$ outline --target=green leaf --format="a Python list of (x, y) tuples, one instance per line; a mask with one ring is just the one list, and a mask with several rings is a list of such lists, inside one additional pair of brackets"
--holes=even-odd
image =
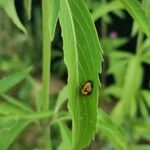
[(22, 109), (21, 109), (17, 106), (10, 104), (12, 103), (6, 102), (1, 102), (0, 105), (0, 115), (3, 116), (7, 116), (7, 114), (10, 118), (13, 117), (17, 116), (17, 117), (22, 115), (27, 112), (31, 112), (29, 111), (25, 111)]
[(149, 39), (145, 39), (142, 44), (140, 48), (140, 50), (141, 60), (145, 63), (150, 64), (150, 50), (149, 52), (150, 48), (150, 40)]
[(30, 68), (23, 70), (23, 71), (16, 73), (12, 75), (10, 75), (0, 80), (0, 94), (1, 94), (7, 91), (15, 85), (24, 79), (28, 76), (31, 69), (32, 68)]
[[(4, 118), (4, 120), (0, 118), (0, 144), (1, 150), (5, 150), (8, 149), (8, 148), (10, 145), (20, 133), (30, 122), (29, 120), (6, 120)], [(4, 122), (5, 121), (5, 124)]]
[(122, 5), (120, 5), (117, 1), (113, 1), (105, 4), (99, 4), (98, 8), (97, 6), (96, 9), (93, 11), (92, 16), (93, 20), (95, 21), (103, 16), (108, 13), (112, 11), (118, 10), (123, 8)]
[(121, 96), (121, 94), (120, 94), (122, 90), (122, 88), (116, 85), (111, 85), (107, 87), (104, 91), (105, 94), (108, 95), (115, 96), (116, 98), (120, 98)]
[[(144, 0), (143, 2), (142, 0), (143, 10), (144, 10), (147, 17), (150, 18), (150, 10), (149, 9), (150, 5), (150, 1), (148, 0)], [(133, 25), (131, 35), (132, 37), (136, 35), (138, 31), (139, 28), (136, 22), (133, 22)]]
[(144, 144), (138, 144), (133, 146), (132, 147), (131, 145), (130, 150), (150, 150), (150, 145), (146, 144), (148, 145)]
[(129, 104), (127, 104), (129, 105), (125, 107), (128, 107), (128, 113), (130, 118), (132, 118), (136, 116), (137, 108), (137, 101), (136, 97), (132, 97), (134, 98), (129, 98), (130, 100)]
[[(64, 45), (64, 58), (66, 65), (68, 69), (68, 78), (69, 100), (69, 109), (73, 122), (73, 149), (78, 150), (82, 149), (88, 145), (93, 137), (96, 130), (97, 114), (98, 105), (97, 107), (98, 98), (98, 91), (99, 83), (98, 74), (101, 70), (100, 65), (102, 59), (101, 54), (102, 51), (99, 43), (95, 28), (94, 29), (94, 24), (90, 16), (90, 14), (85, 4), (82, 0), (70, 1), (72, 0), (61, 0), (60, 22), (61, 26)], [(80, 90), (82, 86), (87, 80), (92, 80), (94, 86), (90, 95), (83, 96)]]
[(136, 0), (118, 0), (129, 13), (133, 18), (139, 25), (139, 26), (148, 37), (150, 37), (150, 22), (144, 11), (142, 7), (142, 4)]
[(126, 148), (127, 141), (126, 140), (125, 136), (121, 130), (120, 130), (106, 113), (101, 110), (100, 110), (98, 114), (98, 129), (101, 135), (102, 134), (104, 136), (105, 136), (115, 144), (116, 150), (125, 150)]
[(26, 104), (20, 103), (22, 102), (8, 95), (4, 94), (0, 95), (8, 102), (13, 105), (17, 107), (18, 107), (23, 110), (31, 112), (30, 111), (32, 110), (30, 109), (26, 106), (24, 105)]
[(143, 2), (143, 6), (146, 14), (150, 19), (150, 8), (149, 10), (150, 6), (150, 1), (148, 0), (144, 0)]
[(131, 34), (132, 37), (136, 36), (138, 32), (138, 26), (136, 22), (133, 22)]
[(37, 112), (32, 112), (27, 114), (27, 113), (22, 116), (19, 116), (20, 118), (21, 119), (35, 121), (42, 119), (47, 118), (53, 115), (53, 112), (51, 111), (41, 111)]
[(124, 11), (123, 11), (119, 9), (120, 10), (117, 10), (113, 11), (114, 14), (122, 19), (126, 16), (125, 15)]
[(27, 120), (21, 120), (20, 121), (19, 116), (24, 116), (25, 112), (27, 114), (29, 114), (29, 111), (25, 111), (16, 106), (15, 106), (8, 102), (1, 102), (0, 105), (0, 146), (2, 150), (4, 150), (8, 149), (9, 146), (19, 134), (29, 123), (31, 121)]
[(133, 55), (129, 53), (125, 52), (121, 51), (123, 52), (118, 51), (114, 51), (109, 54), (110, 59), (114, 59), (123, 60), (127, 60), (131, 59)]
[(14, 99), (9, 97), (5, 95), (4, 97), (10, 102), (2, 102), (1, 100), (0, 107), (0, 146), (1, 150), (7, 150), (10, 145), (16, 138), (25, 127), (30, 123), (34, 121), (36, 121), (40, 119), (46, 118), (52, 115), (53, 114), (51, 111), (41, 112), (34, 112), (29, 108), (25, 106), (23, 106), (23, 104), (19, 102), (14, 102)]
[[(115, 50), (122, 46), (128, 42), (127, 38), (104, 38), (102, 39), (102, 43), (104, 50), (104, 52), (108, 54), (108, 56), (110, 52), (114, 52), (114, 50)], [(124, 52), (119, 52), (122, 53)]]
[(107, 14), (106, 15), (102, 17), (103, 21), (107, 24), (111, 24), (113, 21), (111, 17)]
[(128, 115), (131, 117), (133, 117), (133, 112), (135, 112), (135, 108), (132, 108), (136, 106), (137, 102), (137, 99), (136, 101), (135, 97), (138, 92), (138, 91), (140, 88), (142, 80), (143, 70), (141, 65), (140, 58), (137, 56), (136, 56), (132, 58), (129, 63), (126, 72), (126, 74), (123, 87), (121, 98), (117, 105), (114, 109), (112, 114), (114, 119), (119, 122), (120, 121), (123, 119), (123, 116)]
[(71, 132), (67, 126), (62, 122), (58, 122), (59, 127), (60, 129), (62, 141), (59, 146), (57, 150), (72, 150), (72, 142), (71, 137), (72, 139), (71, 134)]
[(150, 52), (147, 52), (147, 54), (143, 55), (142, 60), (143, 62), (149, 64), (150, 66)]
[(142, 90), (142, 95), (148, 106), (150, 109), (150, 91), (148, 90)]
[(144, 119), (136, 120), (133, 125), (133, 132), (134, 140), (135, 138), (137, 142), (138, 141), (142, 139), (144, 139), (148, 141), (150, 140), (150, 119), (148, 118), (146, 119), (145, 117)]
[(143, 118), (147, 118), (149, 115), (147, 108), (142, 98), (141, 100), (140, 98), (139, 103), (140, 101), (139, 105), (141, 114), (143, 117)]
[(9, 120), (10, 118), (10, 120), (17, 119), (21, 119), (34, 121), (40, 119), (48, 117), (52, 115), (53, 114), (52, 111), (45, 111), (33, 112), (29, 107), (25, 106), (23, 106), (23, 104), (19, 102), (17, 102), (18, 104), (16, 105), (15, 103), (15, 105), (11, 103), (7, 102), (1, 102), (0, 105), (0, 116), (1, 118), (5, 118)]
[(32, 4), (32, 0), (24, 0), (24, 7), (26, 12), (26, 16), (29, 21), (31, 18), (31, 12)]
[(149, 51), (150, 47), (150, 39), (148, 39), (144, 40), (144, 42), (142, 44), (140, 48), (141, 48), (142, 53), (146, 52), (144, 51)]
[(61, 91), (58, 96), (55, 108), (54, 113), (56, 114), (59, 110), (61, 106), (65, 101), (66, 100), (68, 99), (68, 88), (66, 85)]
[[(109, 69), (107, 71), (108, 74), (112, 74), (114, 78), (117, 85), (118, 86), (122, 86), (124, 81), (124, 76), (126, 69), (126, 67), (128, 63), (131, 59), (134, 56), (129, 53), (124, 52), (114, 51), (115, 52), (111, 52), (108, 54), (109, 60)], [(120, 69), (121, 68), (123, 69)]]
[(150, 48), (149, 47), (149, 50), (148, 48), (146, 52), (145, 50), (142, 54), (141, 60), (145, 63), (150, 64), (150, 50), (149, 52)]
[(25, 33), (27, 33), (26, 29), (25, 28), (20, 21), (17, 14), (15, 6), (14, 0), (1, 0), (0, 3), (0, 7), (2, 7), (13, 22), (19, 29)]
[(50, 16), (50, 29), (49, 27), (50, 31), (51, 37), (50, 35), (51, 39), (52, 40), (53, 40), (55, 31), (56, 25), (58, 18), (59, 11), (60, 7), (60, 0), (50, 0), (50, 10), (49, 8), (50, 12), (49, 11), (50, 15), (49, 18)]

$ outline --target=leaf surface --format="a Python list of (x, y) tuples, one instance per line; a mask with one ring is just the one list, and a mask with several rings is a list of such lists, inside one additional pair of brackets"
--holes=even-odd
[[(85, 4), (82, 0), (61, 0), (60, 22), (62, 30), (63, 41), (64, 45), (64, 59), (68, 69), (68, 78), (69, 100), (69, 110), (72, 117), (73, 123), (73, 149), (78, 150), (82, 149), (88, 145), (93, 137), (96, 130), (97, 114), (98, 91), (99, 81), (98, 74), (101, 70), (100, 65), (102, 59), (101, 54), (102, 50), (100, 46), (94, 25), (89, 12)], [(93, 83), (92, 91), (90, 95), (85, 95), (87, 96), (82, 95), (81, 90), (83, 84), (90, 79)]]

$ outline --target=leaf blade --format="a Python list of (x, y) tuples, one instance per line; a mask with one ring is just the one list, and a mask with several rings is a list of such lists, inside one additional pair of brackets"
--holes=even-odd
[(150, 22), (145, 13), (143, 9), (142, 10), (142, 5), (136, 0), (118, 0), (125, 8), (133, 18), (139, 25), (145, 34), (149, 37), (150, 37)]
[(32, 4), (32, 0), (24, 0), (24, 7), (26, 12), (26, 16), (29, 21), (31, 18), (31, 12)]
[(95, 22), (98, 18), (100, 18), (106, 14), (112, 11), (119, 10), (123, 8), (122, 5), (120, 5), (117, 1), (113, 1), (106, 4), (102, 4), (98, 6), (100, 7), (96, 7), (96, 8), (92, 14), (92, 17)]
[(0, 3), (0, 5), (5, 11), (14, 24), (22, 31), (25, 33), (27, 33), (26, 29), (25, 28), (22, 24), (17, 14), (15, 6), (14, 0), (2, 0)]
[(16, 73), (12, 75), (8, 75), (10, 76), (4, 78), (0, 80), (0, 94), (4, 93), (5, 92), (15, 85), (16, 84), (18, 83), (27, 77), (31, 69), (31, 67), (29, 68), (24, 70), (20, 72)]
[(116, 149), (118, 150), (123, 149), (121, 150), (126, 150), (127, 142), (127, 141), (124, 135), (121, 131), (115, 124), (107, 114), (101, 110), (99, 110), (98, 117), (98, 129), (102, 135), (108, 137), (108, 139), (112, 141), (115, 145)]
[[(68, 69), (68, 73), (69, 77), (68, 78), (69, 100), (69, 110), (73, 120), (73, 142), (74, 148), (79, 150), (84, 148), (91, 140), (96, 130), (97, 114), (97, 106), (98, 88), (99, 84), (98, 73), (101, 71), (100, 66), (101, 58), (102, 60), (101, 53), (102, 51), (99, 43), (95, 28), (94, 29), (94, 24), (88, 11), (83, 1), (79, 0), (75, 1), (67, 0), (62, 0), (61, 3), (60, 19), (60, 23), (62, 28), (62, 33), (64, 44), (64, 58)], [(92, 91), (91, 95), (84, 97), (80, 92), (81, 86), (88, 80), (92, 80), (94, 83), (94, 87)]]
[(51, 37), (51, 42), (53, 40), (55, 31), (56, 25), (58, 18), (60, 6), (60, 0), (50, 0), (50, 10), (49, 8), (50, 12), (49, 11), (50, 15), (49, 18), (50, 16), (50, 29), (49, 27), (50, 31)]

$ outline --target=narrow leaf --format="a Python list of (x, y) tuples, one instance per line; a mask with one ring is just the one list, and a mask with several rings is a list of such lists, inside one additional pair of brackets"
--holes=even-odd
[(0, 80), (0, 94), (1, 94), (7, 91), (12, 87), (24, 79), (28, 76), (31, 69), (32, 68), (27, 68), (29, 69), (26, 69), (18, 73), (16, 73), (12, 75), (10, 75)]
[(143, 71), (142, 67), (140, 63), (140, 58), (138, 57), (133, 57), (130, 61), (127, 68), (122, 92), (120, 101), (119, 101), (117, 105), (114, 109), (113, 112), (113, 116), (116, 121), (121, 121), (125, 115), (133, 116), (133, 112), (135, 113), (135, 108), (134, 109), (132, 108), (136, 106), (137, 102), (135, 98), (136, 95), (141, 85), (142, 80)]
[(137, 141), (141, 139), (144, 139), (148, 141), (150, 140), (150, 122), (149, 118), (145, 119), (147, 118), (143, 119), (144, 118), (137, 120), (136, 120), (133, 125), (134, 133), (133, 134), (135, 139), (137, 139)]
[(12, 105), (13, 105), (20, 108), (20, 109), (31, 112), (31, 108), (30, 110), (27, 106), (24, 105), (26, 104), (20, 103), (22, 102), (8, 95), (4, 94), (0, 95), (8, 102)]
[(121, 131), (115, 124), (107, 114), (101, 110), (100, 110), (98, 114), (98, 129), (103, 136), (105, 136), (115, 144), (116, 150), (124, 150), (126, 149), (126, 145), (127, 143), (126, 139), (124, 135)]
[(7, 102), (1, 102), (0, 105), (0, 146), (1, 150), (6, 150), (19, 134), (31, 121), (32, 120), (23, 120), (19, 119), (19, 116), (24, 116), (25, 113), (29, 115), (29, 111), (22, 110), (22, 109)]
[(138, 144), (136, 145), (132, 146), (131, 145), (130, 150), (149, 150), (150, 149), (150, 145), (146, 144)]
[(110, 2), (106, 4), (99, 4), (99, 7), (95, 7), (97, 8), (93, 11), (92, 16), (92, 17), (94, 21), (98, 19), (108, 13), (112, 11), (119, 10), (123, 8), (122, 5), (120, 5), (117, 1), (113, 1), (111, 2)]
[(50, 10), (49, 8), (50, 12), (50, 28), (51, 40), (53, 40), (55, 31), (56, 25), (58, 18), (59, 11), (60, 7), (60, 0), (50, 0)]
[(3, 101), (1, 101), (0, 104), (0, 115), (3, 116), (9, 116), (11, 119), (11, 115), (12, 117), (15, 116), (13, 117), (18, 116), (19, 116), (23, 115), (28, 112), (31, 112), (31, 110), (29, 111), (30, 110), (27, 111), (23, 109), (22, 109), (19, 107), (11, 104), (11, 103)]
[(25, 28), (20, 21), (20, 19), (18, 17), (15, 6), (14, 0), (1, 0), (0, 5), (5, 11), (10, 18), (17, 27), (25, 33), (27, 33), (26, 29)]
[(17, 106), (12, 104), (13, 103), (5, 102), (1, 102), (0, 105), (0, 146), (1, 150), (6, 150), (19, 135), (22, 130), (30, 123), (37, 120), (46, 118), (50, 117), (53, 113), (51, 111), (41, 112), (34, 112), (29, 109), (29, 108), (24, 109), (23, 105), (17, 104)]
[(106, 95), (110, 95), (113, 96), (117, 98), (120, 98), (121, 95), (120, 94), (122, 90), (122, 88), (118, 86), (114, 85), (110, 85), (112, 86), (108, 86), (105, 90), (104, 92)]
[(32, 4), (32, 0), (24, 0), (24, 7), (26, 12), (26, 16), (28, 20), (31, 19), (31, 12)]
[(8, 148), (10, 145), (20, 133), (30, 122), (29, 120), (15, 120), (17, 121), (8, 120), (7, 123), (2, 125), (3, 121), (4, 122), (0, 117), (0, 146), (1, 150), (5, 150), (8, 149)]
[(133, 18), (139, 25), (145, 34), (149, 37), (150, 37), (150, 22), (144, 11), (142, 7), (142, 4), (136, 0), (118, 0), (124, 7), (129, 13)]
[(61, 106), (65, 101), (66, 99), (67, 101), (68, 95), (68, 88), (66, 85), (59, 94), (57, 100), (55, 108), (54, 113), (57, 113)]
[(148, 90), (142, 90), (142, 95), (148, 106), (150, 109), (150, 91)]
[[(69, 110), (73, 120), (73, 150), (80, 150), (87, 146), (93, 137), (96, 130), (97, 114), (98, 105), (97, 107), (98, 98), (98, 89), (99, 83), (98, 74), (101, 70), (100, 67), (101, 59), (102, 61), (101, 54), (102, 50), (99, 44), (98, 37), (88, 10), (85, 4), (82, 0), (61, 0), (60, 22), (61, 26), (64, 45), (64, 57), (68, 70), (68, 78), (69, 100)], [(90, 79), (93, 83), (91, 94), (84, 96), (81, 92), (82, 85)]]
[(67, 126), (62, 122), (58, 122), (59, 127), (60, 129), (62, 141), (59, 146), (57, 150), (65, 150), (63, 149), (67, 150), (71, 150), (72, 148), (72, 147), (71, 132)]
[(138, 26), (136, 22), (133, 22), (131, 34), (132, 38), (133, 37), (138, 33)]

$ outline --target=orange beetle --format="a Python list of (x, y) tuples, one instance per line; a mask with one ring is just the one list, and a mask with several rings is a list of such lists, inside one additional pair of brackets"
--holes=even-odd
[(85, 82), (81, 87), (81, 94), (85, 96), (90, 95), (92, 91), (93, 87), (93, 81), (89, 80)]

